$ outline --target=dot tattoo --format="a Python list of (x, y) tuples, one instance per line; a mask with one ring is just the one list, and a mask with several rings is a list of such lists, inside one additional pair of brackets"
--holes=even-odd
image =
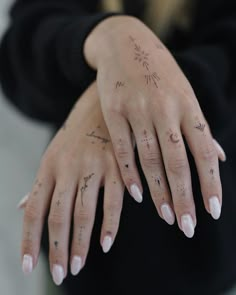
[(79, 246), (81, 243), (82, 239), (82, 235), (85, 228), (85, 226), (80, 226), (79, 229), (78, 240)]
[(83, 208), (84, 205), (84, 194), (88, 187), (88, 181), (96, 174), (92, 173), (91, 174), (85, 177), (84, 178), (84, 183), (82, 187), (80, 188), (81, 196), (81, 202)]
[(205, 128), (205, 124), (201, 123), (199, 123), (199, 124), (195, 126), (195, 128), (202, 132), (203, 132)]
[(129, 168), (129, 165), (127, 164), (124, 165), (126, 166), (124, 167)]
[(54, 245), (57, 250), (58, 248), (59, 241), (58, 243), (58, 241), (54, 241)]
[(148, 142), (152, 141), (153, 138), (149, 137), (151, 138), (148, 138), (147, 133), (147, 132), (145, 129), (143, 133), (144, 135), (144, 139), (141, 140), (143, 141), (141, 142), (146, 143), (147, 148), (150, 149), (150, 143)]

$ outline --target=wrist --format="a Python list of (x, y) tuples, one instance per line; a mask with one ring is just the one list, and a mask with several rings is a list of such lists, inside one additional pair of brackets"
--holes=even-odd
[(139, 20), (134, 17), (130, 16), (124, 16), (116, 15), (107, 18), (98, 24), (93, 30), (87, 37), (84, 44), (84, 56), (86, 61), (93, 69), (97, 70), (99, 63), (103, 60), (109, 58), (113, 51), (112, 49), (115, 46), (116, 42), (122, 40), (122, 36), (127, 33), (127, 28), (131, 28), (133, 26), (136, 28), (138, 24), (143, 24)]

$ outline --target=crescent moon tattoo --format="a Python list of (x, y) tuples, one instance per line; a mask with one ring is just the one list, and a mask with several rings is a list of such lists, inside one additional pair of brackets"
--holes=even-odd
[(176, 143), (177, 143), (181, 140), (177, 139), (177, 135), (172, 133), (170, 136), (170, 138), (171, 142)]

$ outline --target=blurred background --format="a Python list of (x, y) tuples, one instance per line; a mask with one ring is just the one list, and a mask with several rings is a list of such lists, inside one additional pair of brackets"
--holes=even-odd
[[(59, 289), (54, 287), (48, 274), (48, 265), (46, 259), (41, 255), (39, 260), (39, 264), (35, 271), (30, 276), (25, 277), (21, 270), (20, 253), (20, 249), (23, 213), (16, 208), (18, 202), (30, 189), (36, 173), (41, 156), (50, 138), (50, 130), (49, 126), (39, 124), (27, 119), (8, 103), (0, 89), (0, 238), (0, 295), (11, 295), (36, 295), (59, 294)], [(8, 23), (8, 10), (13, 0), (0, 0), (0, 39)]]

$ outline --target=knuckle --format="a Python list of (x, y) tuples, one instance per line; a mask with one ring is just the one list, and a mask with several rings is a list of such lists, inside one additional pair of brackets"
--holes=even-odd
[(91, 218), (91, 215), (88, 211), (84, 210), (80, 210), (78, 211), (79, 212), (75, 211), (74, 216), (74, 223), (77, 224), (88, 224)]
[(61, 214), (59, 213), (61, 212), (52, 212), (54, 213), (50, 213), (48, 219), (48, 223), (49, 227), (63, 227), (65, 224), (65, 217)]
[(112, 201), (108, 202), (105, 206), (105, 214), (112, 214), (116, 212), (119, 212), (121, 209), (121, 203), (118, 201)]
[(127, 147), (126, 147), (122, 145), (123, 146), (119, 145), (118, 146), (117, 144), (115, 148), (117, 157), (122, 160), (123, 159), (127, 158), (129, 154)]
[(167, 167), (169, 171), (175, 175), (180, 175), (187, 171), (188, 167), (188, 163), (186, 159), (184, 158), (171, 158), (168, 162), (168, 167)]
[(213, 145), (212, 146), (208, 148), (204, 148), (199, 151), (199, 155), (201, 159), (205, 161), (209, 161), (211, 162), (217, 158), (217, 153)]
[(150, 153), (144, 153), (142, 156), (142, 162), (144, 167), (148, 168), (152, 168), (158, 166), (160, 167), (162, 163), (161, 155), (158, 153), (152, 153), (148, 152)]
[(25, 219), (29, 222), (31, 223), (34, 222), (42, 221), (43, 217), (42, 212), (38, 209), (36, 205), (34, 204), (28, 203), (30, 204), (27, 204), (25, 211)]

